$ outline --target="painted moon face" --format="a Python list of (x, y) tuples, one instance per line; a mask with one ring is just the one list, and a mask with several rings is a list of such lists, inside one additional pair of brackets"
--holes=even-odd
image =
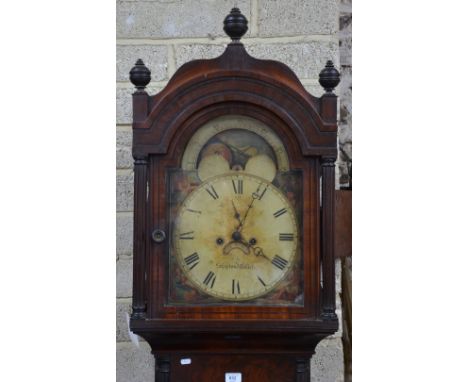
[(223, 157), (227, 162), (231, 163), (232, 161), (232, 155), (231, 151), (225, 144), (221, 143), (213, 143), (211, 144), (210, 144), (202, 151), (201, 156), (202, 158), (213, 155), (218, 155)]

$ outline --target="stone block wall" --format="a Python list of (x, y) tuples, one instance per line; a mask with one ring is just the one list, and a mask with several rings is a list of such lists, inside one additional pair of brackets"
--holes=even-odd
[[(339, 27), (340, 64), (341, 82), (339, 91), (340, 103), (339, 134), (339, 153), (337, 161), (339, 181), (337, 183), (341, 186), (347, 186), (351, 188), (352, 184), (351, 179), (351, 168), (350, 164), (352, 160), (352, 0), (341, 0), (340, 4)], [(342, 337), (345, 368), (345, 381), (350, 382), (352, 379), (352, 346), (351, 319), (344, 314), (344, 323), (348, 329)], [(347, 274), (350, 276), (343, 278), (344, 281), (348, 280), (351, 275), (351, 256), (343, 260), (343, 273)], [(345, 306), (340, 312), (344, 311), (349, 317), (351, 310), (351, 306)], [(345, 292), (351, 288), (348, 282)]]
[(350, 185), (350, 174), (348, 174), (348, 167), (346, 163), (352, 161), (352, 154), (351, 150), (352, 146), (352, 5), (351, 0), (341, 0), (340, 7), (340, 15), (339, 22), (340, 26), (339, 35), (339, 45), (341, 82), (339, 91), (340, 103), (339, 136), (339, 145), (340, 149), (337, 163), (338, 163), (340, 176), (339, 183), (346, 186)]
[[(255, 57), (279, 60), (290, 66), (298, 76), (308, 91), (317, 97), (323, 93), (318, 83), (318, 74), (328, 59), (332, 59), (338, 67), (343, 46), (339, 18), (341, 4), (339, 0), (181, 0), (130, 0), (117, 2), (117, 31), (116, 88), (117, 120), (116, 132), (117, 194), (117, 266), (117, 301), (116, 305), (117, 323), (117, 382), (152, 382), (154, 378), (154, 359), (147, 344), (141, 340), (138, 348), (130, 342), (125, 314), (130, 313), (132, 281), (133, 160), (131, 156), (131, 96), (133, 89), (128, 79), (128, 73), (138, 57), (142, 58), (152, 73), (152, 81), (147, 89), (150, 94), (158, 92), (166, 85), (168, 80), (183, 63), (193, 59), (215, 57), (222, 53), (230, 39), (222, 31), (222, 21), (233, 6), (238, 6), (249, 21), (249, 30), (242, 40), (248, 52)], [(321, 342), (311, 363), (312, 381), (331, 382), (343, 381), (343, 354), (340, 329), (339, 333)], [(337, 314), (341, 317), (340, 287), (340, 267), (337, 263)], [(343, 121), (343, 111), (341, 110), (340, 134), (347, 134), (348, 128)], [(342, 142), (350, 142), (350, 133)], [(345, 4), (351, 1), (341, 0)]]

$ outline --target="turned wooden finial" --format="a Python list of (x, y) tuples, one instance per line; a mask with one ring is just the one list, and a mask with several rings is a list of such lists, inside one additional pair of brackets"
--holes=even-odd
[(230, 14), (225, 17), (224, 22), (224, 30), (227, 35), (231, 38), (233, 42), (239, 42), (242, 36), (247, 32), (248, 28), (248, 22), (246, 18), (240, 11), (238, 8), (232, 8)]
[(135, 64), (135, 65), (130, 71), (130, 80), (135, 87), (139, 90), (144, 90), (146, 86), (151, 80), (151, 72), (145, 65), (141, 59), (138, 59)]
[(332, 93), (335, 87), (339, 84), (340, 80), (340, 74), (336, 68), (331, 60), (328, 60), (326, 64), (324, 69), (320, 72), (319, 77), (319, 81), (320, 85), (324, 88), (327, 93)]

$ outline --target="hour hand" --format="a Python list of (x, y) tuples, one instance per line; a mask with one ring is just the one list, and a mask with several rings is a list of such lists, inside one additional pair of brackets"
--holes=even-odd
[(240, 215), (238, 211), (235, 206), (234, 202), (231, 200), (235, 213), (234, 217), (238, 220), (239, 224), (241, 224)]

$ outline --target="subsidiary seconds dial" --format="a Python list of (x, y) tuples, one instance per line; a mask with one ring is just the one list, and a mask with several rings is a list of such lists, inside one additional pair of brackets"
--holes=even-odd
[(195, 288), (202, 292), (224, 300), (249, 300), (268, 293), (283, 279), (296, 261), (299, 236), (297, 223), (294, 211), (284, 194), (276, 187), (262, 178), (244, 173), (232, 173), (208, 179), (190, 194), (183, 203), (175, 221), (172, 239), (178, 263)]

